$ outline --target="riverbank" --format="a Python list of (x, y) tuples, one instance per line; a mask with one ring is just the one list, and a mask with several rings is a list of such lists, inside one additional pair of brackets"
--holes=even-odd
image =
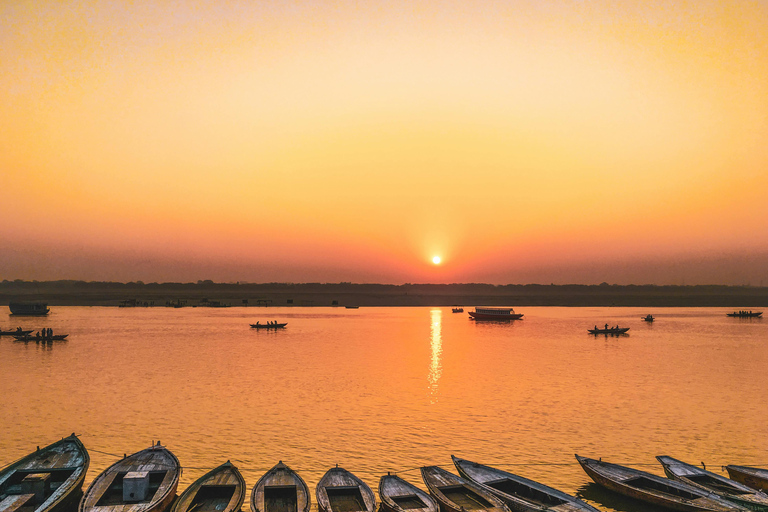
[(749, 308), (768, 307), (768, 287), (747, 287), (705, 285), (693, 286), (616, 285), (566, 285), (412, 284), (394, 285), (339, 283), (215, 283), (208, 281), (193, 283), (130, 283), (63, 281), (44, 282), (4, 281), (0, 283), (0, 305), (6, 306), (13, 301), (42, 301), (54, 306), (235, 306), (425, 306), (477, 305), (542, 306), (708, 307)]

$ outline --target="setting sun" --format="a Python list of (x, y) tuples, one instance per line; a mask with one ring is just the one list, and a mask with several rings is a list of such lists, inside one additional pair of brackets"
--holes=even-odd
[(438, 256), (434, 256), (432, 259), (433, 264), (437, 265), (441, 263), (441, 258)]

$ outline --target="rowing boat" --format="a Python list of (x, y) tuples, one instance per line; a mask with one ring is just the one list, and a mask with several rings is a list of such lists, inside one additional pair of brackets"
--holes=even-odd
[(597, 509), (580, 500), (561, 491), (505, 471), (452, 456), (453, 462), (461, 476), (486, 488), (502, 500), (512, 510), (518, 512), (538, 512), (542, 511), (571, 512), (599, 512)]
[(726, 468), (731, 479), (735, 480), (757, 490), (768, 491), (768, 469), (734, 465), (727, 465)]
[(486, 511), (491, 512), (509, 512), (509, 508), (502, 501), (486, 488), (442, 469), (437, 466), (421, 467), (422, 477), (430, 493), (439, 504), (442, 512)]
[(316, 487), (316, 495), (319, 511), (324, 512), (374, 512), (376, 505), (375, 496), (369, 486), (353, 474), (337, 466), (328, 470), (318, 483)]
[(246, 489), (244, 480), (238, 469), (228, 460), (227, 462), (205, 474), (188, 487), (174, 503), (171, 512), (235, 512), (240, 511), (245, 498)]
[(619, 328), (597, 329), (589, 329), (588, 332), (595, 335), (603, 334), (610, 335), (616, 335), (623, 334), (627, 333), (630, 328), (629, 327), (625, 328)]
[(22, 510), (26, 512), (60, 512), (75, 508), (82, 493), (82, 486), (90, 461), (88, 453), (81, 441), (73, 434), (41, 449), (40, 448), (19, 460), (0, 470), (0, 510), (7, 512)]
[(34, 330), (25, 330), (18, 329), (14, 330), (4, 331), (0, 330), (0, 336), (23, 336), (31, 334)]
[(657, 460), (661, 463), (665, 473), (670, 478), (694, 486), (708, 492), (712, 492), (730, 501), (752, 510), (768, 512), (768, 496), (743, 484), (698, 467), (667, 456), (656, 456)]
[(60, 335), (45, 336), (35, 335), (37, 336), (27, 335), (18, 335), (14, 336), (16, 341), (58, 341), (65, 340), (68, 336), (68, 334), (58, 334)]
[(250, 324), (251, 328), (260, 329), (274, 329), (283, 328), (287, 325), (287, 321), (286, 323), (261, 324), (260, 323), (254, 324)]
[(439, 512), (439, 508), (434, 499), (425, 492), (412, 484), (395, 475), (389, 474), (381, 477), (379, 484), (379, 495), (381, 502), (381, 509), (385, 512)]
[(99, 475), (88, 488), (79, 505), (78, 512), (164, 512), (168, 510), (175, 497), (181, 473), (181, 467), (175, 455), (164, 447), (158, 441), (157, 444), (119, 460)]
[(251, 512), (309, 512), (311, 504), (310, 493), (306, 483), (296, 472), (280, 461), (259, 479), (253, 489), (251, 496)]
[(645, 472), (626, 467), (576, 455), (577, 460), (588, 475), (597, 483), (613, 491), (645, 502), (675, 510), (687, 512), (721, 512), (744, 511), (744, 508), (723, 499), (713, 494), (692, 486)]

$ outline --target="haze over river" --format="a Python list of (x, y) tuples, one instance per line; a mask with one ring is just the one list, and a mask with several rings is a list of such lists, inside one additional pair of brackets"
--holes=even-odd
[[(717, 471), (726, 463), (768, 467), (768, 319), (727, 318), (725, 308), (515, 308), (525, 319), (510, 323), (476, 322), (447, 308), (168, 308), (54, 307), (48, 318), (1, 316), (2, 330), (19, 326), (70, 334), (68, 341), (45, 344), (0, 339), (0, 467), (75, 431), (92, 455), (86, 485), (119, 457), (143, 449), (158, 439), (176, 454), (184, 468), (178, 492), (207, 471), (229, 459), (242, 470), (249, 492), (260, 476), (280, 459), (300, 472), (312, 491), (324, 472), (336, 463), (358, 475), (376, 491), (379, 477), (390, 470), (423, 488), (418, 467), (438, 464), (453, 471), (450, 454), (496, 466), (580, 496), (604, 510), (650, 510), (600, 490), (575, 462), (574, 453), (633, 466), (663, 476), (654, 456), (664, 454)], [(629, 335), (620, 337), (590, 336), (586, 329), (606, 324), (630, 327)], [(265, 332), (248, 327), (257, 321), (288, 321), (285, 330)], [(658, 318), (652, 325), (640, 320), (649, 312)]]

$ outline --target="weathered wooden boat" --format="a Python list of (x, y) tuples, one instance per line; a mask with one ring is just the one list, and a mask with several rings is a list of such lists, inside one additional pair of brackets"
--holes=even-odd
[(713, 512), (744, 511), (744, 508), (723, 499), (714, 494), (683, 483), (638, 470), (576, 455), (577, 460), (588, 475), (597, 483), (609, 489), (629, 497), (674, 510), (689, 512), (709, 511)]
[(86, 449), (74, 433), (44, 448), (39, 448), (34, 452), (0, 470), (0, 512), (62, 512), (75, 509), (82, 494), (82, 487), (90, 459)]
[(759, 468), (735, 465), (727, 465), (726, 468), (730, 478), (750, 487), (757, 490), (768, 491), (768, 469)]
[(245, 498), (246, 489), (244, 480), (238, 469), (228, 460), (227, 462), (205, 474), (188, 487), (173, 504), (171, 512), (235, 512), (240, 511)]
[(34, 330), (23, 330), (19, 328), (15, 330), (4, 331), (0, 330), (0, 336), (23, 336), (31, 334)]
[(370, 487), (354, 475), (338, 466), (327, 471), (316, 486), (316, 495), (319, 511), (324, 512), (374, 512), (376, 505), (375, 497)]
[(476, 307), (474, 311), (467, 312), (472, 319), (479, 320), (507, 321), (520, 319), (525, 315), (515, 313), (513, 308), (483, 307)]
[(619, 328), (613, 327), (615, 328), (599, 329), (590, 329), (587, 331), (591, 334), (596, 335), (604, 334), (605, 335), (618, 335), (627, 333), (630, 329), (629, 327), (625, 328)]
[(259, 479), (253, 489), (251, 496), (251, 512), (309, 512), (311, 505), (310, 493), (307, 484), (296, 472), (280, 461)]
[(175, 498), (181, 471), (178, 459), (158, 441), (157, 444), (126, 457), (110, 466), (93, 481), (85, 493), (79, 505), (78, 512), (163, 512), (168, 510)]
[(379, 484), (379, 497), (381, 501), (381, 509), (385, 512), (439, 512), (439, 508), (437, 502), (427, 493), (410, 483), (395, 475), (389, 474), (381, 477)]
[(287, 321), (286, 323), (260, 324), (262, 323), (250, 324), (251, 328), (260, 329), (278, 329), (283, 328), (287, 325)]
[(462, 477), (485, 487), (503, 501), (512, 510), (518, 512), (539, 512), (543, 511), (564, 512), (599, 512), (596, 508), (576, 498), (556, 489), (502, 470), (452, 456), (453, 462)]
[(11, 302), (9, 305), (10, 313), (11, 315), (22, 316), (44, 316), (48, 314), (50, 310), (47, 306), (47, 303), (37, 302)]
[(768, 495), (753, 489), (743, 484), (698, 467), (667, 456), (656, 456), (657, 460), (661, 463), (665, 473), (668, 477), (718, 495), (751, 510), (768, 512)]
[(62, 334), (47, 336), (42, 336), (38, 334), (34, 336), (28, 334), (20, 336), (17, 335), (13, 337), (18, 341), (58, 341), (65, 340), (68, 336), (68, 334)]
[(430, 493), (438, 503), (442, 512), (460, 512), (476, 510), (491, 512), (510, 512), (504, 502), (484, 487), (451, 473), (436, 466), (421, 467), (422, 477)]
[(725, 315), (729, 317), (748, 318), (752, 318), (761, 317), (762, 312), (745, 311), (736, 311), (738, 312), (728, 313)]

